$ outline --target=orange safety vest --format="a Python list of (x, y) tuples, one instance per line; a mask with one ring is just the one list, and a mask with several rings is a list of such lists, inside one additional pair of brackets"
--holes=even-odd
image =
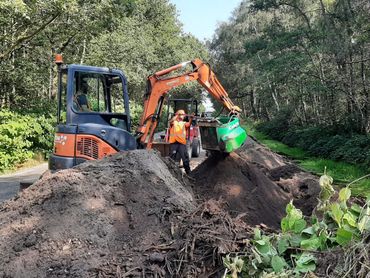
[(179, 121), (175, 120), (172, 124), (170, 129), (169, 136), (169, 143), (173, 143), (178, 142), (178, 143), (186, 145), (186, 129), (189, 125), (189, 123), (183, 121)]

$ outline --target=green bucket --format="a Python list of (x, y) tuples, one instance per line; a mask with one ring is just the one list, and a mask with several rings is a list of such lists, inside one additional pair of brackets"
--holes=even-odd
[(240, 126), (240, 122), (238, 117), (232, 116), (222, 116), (215, 119), (211, 119), (199, 121), (198, 124), (200, 128), (201, 136), (201, 140), (203, 149), (210, 150), (214, 150), (223, 152), (230, 153), (236, 150), (242, 146), (247, 138), (247, 134), (245, 130)]
[(240, 126), (240, 120), (236, 117), (220, 117), (216, 119), (222, 123), (217, 129), (217, 137), (221, 151), (229, 153), (234, 151), (239, 148), (243, 145), (247, 138), (247, 134), (245, 130)]

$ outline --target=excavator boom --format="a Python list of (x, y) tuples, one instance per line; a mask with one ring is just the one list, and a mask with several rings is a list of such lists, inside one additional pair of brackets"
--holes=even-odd
[[(195, 59), (191, 61), (182, 63), (163, 70), (159, 71), (148, 77), (147, 90), (144, 99), (144, 110), (137, 130), (140, 143), (148, 148), (152, 147), (154, 133), (159, 121), (165, 97), (171, 89), (192, 81), (196, 81), (206, 89), (210, 94), (214, 98), (224, 106), (231, 114), (238, 115), (242, 110), (234, 104), (212, 70), (209, 65), (203, 62), (199, 59)], [(192, 70), (175, 76), (167, 76), (171, 73), (188, 65), (188, 64), (192, 64)]]

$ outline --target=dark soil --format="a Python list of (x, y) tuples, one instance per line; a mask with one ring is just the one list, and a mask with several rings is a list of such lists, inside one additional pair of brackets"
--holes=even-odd
[(221, 199), (227, 202), (227, 208), (234, 217), (241, 213), (246, 214), (243, 218), (246, 222), (252, 225), (261, 224), (278, 228), (280, 220), (284, 215), (285, 204), (289, 202), (289, 195), (278, 186), (261, 173), (261, 171), (254, 166), (250, 165), (237, 154), (234, 153), (224, 158), (212, 157), (207, 160), (194, 171), (194, 177), (196, 177), (196, 184), (193, 190), (202, 198), (207, 199), (212, 198), (217, 199)]
[(290, 166), (290, 162), (266, 149), (250, 139), (244, 148), (226, 157), (210, 157), (193, 172), (193, 183), (169, 160), (162, 158), (155, 152), (142, 150), (133, 151), (82, 164), (74, 168), (47, 175), (10, 201), (3, 203), (0, 208), (0, 277), (220, 277), (223, 270), (221, 255), (242, 250), (248, 247), (248, 239), (254, 225), (258, 224), (262, 227), (279, 228), (279, 222), (290, 199), (307, 214), (312, 212), (318, 192), (317, 178), (294, 167)]
[(98, 275), (110, 275), (114, 277), (122, 272), (133, 271), (136, 266), (140, 268), (153, 252), (153, 246), (172, 241), (170, 219), (177, 213), (189, 213), (196, 208), (192, 195), (184, 186), (184, 181), (176, 179), (161, 158), (155, 152), (133, 151), (96, 161), (85, 163), (73, 169), (65, 170), (43, 178), (29, 188), (20, 193), (18, 197), (0, 206), (1, 215), (0, 222), (0, 277), (101, 277)]
[[(196, 181), (193, 189), (200, 199), (210, 199), (208, 198), (221, 199), (227, 202), (227, 209), (232, 216), (236, 216), (239, 214), (246, 214), (243, 218), (249, 225), (264, 224), (273, 228), (279, 228), (281, 218), (284, 217), (286, 204), (292, 199), (295, 205), (303, 211), (306, 215), (310, 214), (317, 203), (317, 197), (320, 189), (317, 178), (308, 173), (304, 172), (284, 158), (267, 150), (250, 138), (247, 144), (236, 152), (226, 156), (214, 156), (209, 158), (200, 165), (192, 174)], [(260, 158), (268, 158), (268, 160)]]

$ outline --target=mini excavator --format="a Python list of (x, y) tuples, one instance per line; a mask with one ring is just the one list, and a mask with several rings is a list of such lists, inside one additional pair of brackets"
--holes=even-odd
[[(127, 89), (127, 79), (121, 70), (81, 65), (64, 65), (61, 55), (56, 55), (56, 63), (58, 67), (58, 88), (57, 97), (58, 101), (56, 133), (54, 143), (54, 149), (49, 161), (49, 170), (56, 170), (70, 168), (87, 160), (99, 159), (105, 156), (119, 152), (133, 150), (139, 148), (156, 148), (164, 155), (168, 154), (169, 142), (154, 142), (154, 137), (162, 112), (164, 102), (170, 90), (188, 82), (196, 81), (201, 85), (219, 102), (227, 109), (229, 115), (216, 118), (198, 118), (197, 123), (200, 129), (202, 147), (206, 150), (230, 153), (243, 145), (247, 137), (245, 130), (240, 127), (238, 115), (242, 110), (233, 103), (211, 69), (209, 65), (197, 59), (179, 64), (157, 72), (149, 76), (147, 80), (147, 88), (144, 98), (144, 109), (136, 133), (132, 134), (129, 100)], [(193, 70), (177, 75), (171, 75), (176, 71), (190, 64)]]

